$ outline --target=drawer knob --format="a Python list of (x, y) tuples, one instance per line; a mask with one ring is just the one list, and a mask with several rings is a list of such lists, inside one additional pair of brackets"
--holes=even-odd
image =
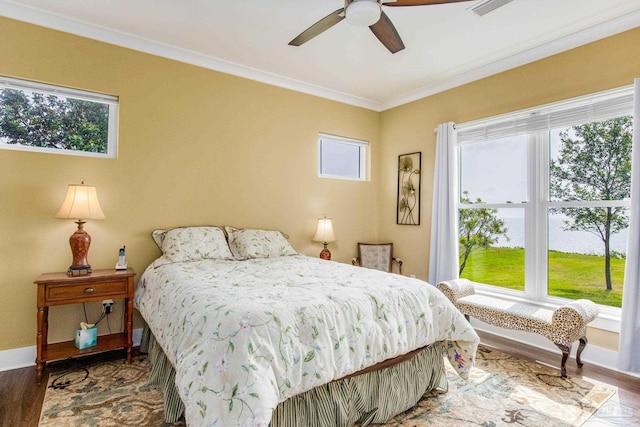
[(86, 293), (90, 293), (94, 292), (94, 288), (85, 288), (84, 291)]

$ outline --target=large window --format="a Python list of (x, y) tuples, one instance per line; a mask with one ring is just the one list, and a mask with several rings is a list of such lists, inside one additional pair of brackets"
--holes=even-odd
[(494, 286), (496, 292), (522, 294), (529, 299), (551, 302), (558, 298), (569, 299), (587, 298), (606, 306), (621, 307), (630, 203), (632, 124), (632, 92), (629, 87), (565, 102), (458, 126), (460, 180), (459, 223), (461, 277)]
[(4, 77), (0, 77), (0, 148), (18, 150), (112, 158), (116, 157), (117, 111), (117, 98), (111, 96)]
[(319, 177), (358, 180), (366, 180), (367, 176), (366, 171), (368, 142), (323, 134), (319, 134)]

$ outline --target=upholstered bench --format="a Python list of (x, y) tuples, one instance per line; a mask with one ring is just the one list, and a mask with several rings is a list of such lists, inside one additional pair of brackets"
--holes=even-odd
[(552, 341), (562, 351), (561, 370), (561, 377), (566, 378), (566, 361), (570, 354), (572, 343), (578, 340), (580, 341), (576, 356), (576, 362), (579, 367), (583, 366), (580, 357), (587, 343), (586, 332), (587, 324), (597, 317), (599, 310), (594, 302), (584, 299), (576, 300), (554, 310), (547, 309), (524, 303), (507, 301), (487, 296), (475, 294), (474, 282), (464, 279), (440, 282), (437, 286), (467, 318), (472, 317), (492, 325), (508, 329), (537, 333)]

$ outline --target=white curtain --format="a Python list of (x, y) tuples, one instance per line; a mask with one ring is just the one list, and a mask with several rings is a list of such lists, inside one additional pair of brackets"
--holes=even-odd
[(640, 184), (640, 78), (636, 78), (634, 82), (634, 108), (633, 131), (632, 166), (631, 189), (631, 203), (626, 262), (623, 296), (620, 337), (619, 344), (619, 368), (625, 371), (640, 372), (640, 312)]
[(458, 217), (456, 207), (456, 201), (458, 196), (457, 173), (457, 155), (455, 127), (453, 121), (438, 125), (437, 132), (432, 214), (429, 271), (429, 282), (436, 286), (439, 282), (458, 278)]

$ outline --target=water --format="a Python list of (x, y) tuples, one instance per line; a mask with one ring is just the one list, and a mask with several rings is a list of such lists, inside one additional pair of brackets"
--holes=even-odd
[[(564, 224), (562, 217), (553, 216), (549, 218), (549, 249), (562, 252), (588, 254), (604, 256), (604, 243), (599, 237), (591, 233), (583, 231), (567, 231), (563, 230)], [(507, 234), (511, 240), (507, 241), (501, 237), (494, 246), (503, 247), (524, 247), (525, 242), (524, 221), (522, 218), (501, 218), (504, 222), (507, 229)], [(628, 229), (624, 229), (619, 233), (611, 235), (610, 244), (611, 251), (622, 253), (626, 253), (626, 249)]]

